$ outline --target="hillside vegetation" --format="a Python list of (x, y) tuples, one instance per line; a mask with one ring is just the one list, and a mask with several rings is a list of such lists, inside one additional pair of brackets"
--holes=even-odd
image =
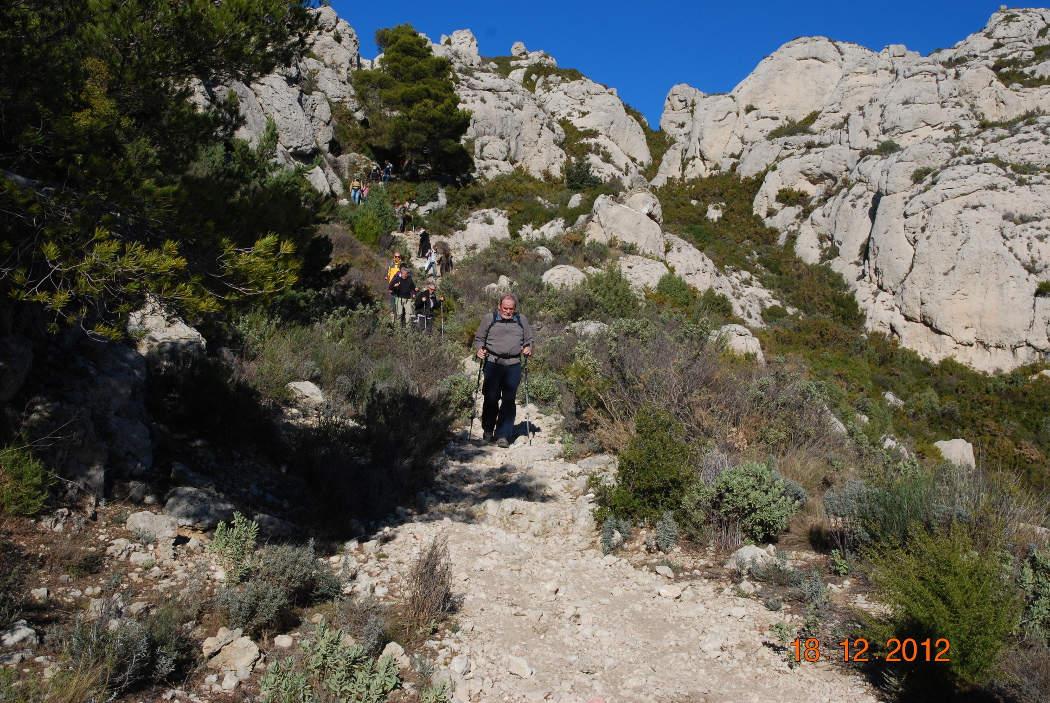
[[(155, 574), (159, 536), (143, 530), (101, 551), (28, 519), (75, 506), (76, 490), (40, 459), (52, 445), (28, 440), (29, 410), (8, 409), (0, 458), (0, 503), (11, 542), (0, 543), (0, 626), (51, 612), (45, 645), (59, 673), (3, 669), (0, 698), (13, 701), (138, 699), (193, 675), (202, 629), (226, 626), (275, 645), (261, 684), (267, 701), (389, 699), (401, 683), (395, 652), (379, 656), (395, 640), (413, 649), (418, 698), (445, 701), (450, 693), (424, 652), (459, 631), (447, 544), (419, 545), (403, 594), (371, 589), (356, 563), (357, 537), (370, 544), (362, 562), (376, 567), (391, 524), (433, 517), (435, 475), (449, 463), (451, 434), (472, 423), (477, 382), (471, 342), (505, 275), (535, 331), (538, 354), (529, 362), (527, 392), (565, 460), (585, 467), (581, 495), (595, 499), (586, 539), (605, 554), (641, 551), (681, 574), (676, 558), (720, 560), (746, 544), (780, 547), (717, 571), (732, 593), (786, 617), (765, 634), (765, 645), (796, 664), (814, 641), (865, 640), (882, 660), (854, 665), (889, 696), (901, 700), (1044, 700), (1050, 691), (1050, 558), (1046, 549), (1050, 384), (1041, 364), (986, 376), (949, 359), (935, 364), (864, 328), (865, 319), (844, 278), (823, 264), (807, 263), (752, 211), (764, 175), (743, 179), (731, 172), (656, 187), (664, 229), (694, 244), (724, 272), (747, 271), (781, 303), (764, 309), (763, 360), (727, 349), (727, 326), (740, 323), (727, 296), (692, 287), (672, 269), (648, 290), (636, 289), (617, 263), (640, 248), (632, 243), (591, 240), (576, 222), (603, 196), (623, 198), (624, 185), (597, 177), (586, 160), (589, 134), (565, 127), (563, 171), (539, 179), (520, 169), (485, 180), (468, 179), (471, 157), (461, 140), (471, 117), (456, 104), (450, 61), (436, 57), (409, 24), (376, 33), (385, 61), (353, 76), (367, 120), (344, 125), (339, 139), (368, 158), (404, 160), (398, 182), (375, 186), (365, 204), (323, 202), (297, 169), (278, 168), (276, 124), (254, 146), (232, 136), (239, 122), (232, 97), (198, 112), (188, 100), (194, 78), (249, 80), (294, 58), (313, 22), (306, 7), (255, 0), (243, 4), (21, 3), (0, 8), (0, 58), (14, 69), (0, 77), (0, 189), (3, 323), (16, 319), (46, 348), (17, 402), (58, 412), (32, 395), (99, 348), (77, 345), (78, 326), (117, 340), (125, 315), (152, 297), (204, 332), (207, 352), (134, 366), (148, 381), (118, 387), (142, 395), (154, 463), (108, 479), (109, 494), (81, 497), (92, 520), (132, 529), (107, 499), (167, 492), (183, 479), (228, 501), (234, 516), (215, 525), (197, 578), (132, 615), (119, 610), (144, 573)], [(387, 299), (387, 254), (416, 239), (393, 240), (396, 202), (438, 202), (422, 221), (436, 237), (451, 237), (480, 209), (506, 213), (510, 236), (468, 253), (438, 284), (445, 303), (430, 334), (392, 322)], [(894, 642), (950, 642), (951, 658), (943, 663), (887, 659)], [(933, 442), (961, 436), (976, 444), (977, 467), (946, 463)], [(47, 610), (48, 592), (32, 605), (26, 587), (44, 572), (78, 607)], [(542, 275), (558, 264), (581, 270), (576, 286), (549, 286)], [(312, 631), (280, 655), (273, 635), (302, 629), (309, 619)], [(295, 382), (316, 383), (324, 398), (310, 405), (295, 396)], [(776, 137), (809, 134), (813, 115), (782, 127)], [(666, 135), (642, 129), (654, 157), (668, 150)], [(545, 76), (576, 78), (571, 70), (531, 68), (524, 84)], [(540, 490), (518, 486), (517, 502), (539, 501)], [(536, 231), (558, 217), (566, 226), (543, 238)], [(89, 578), (100, 605), (78, 601)], [(260, 524), (286, 530), (260, 545)], [(784, 190), (777, 200), (801, 206), (799, 191)]]

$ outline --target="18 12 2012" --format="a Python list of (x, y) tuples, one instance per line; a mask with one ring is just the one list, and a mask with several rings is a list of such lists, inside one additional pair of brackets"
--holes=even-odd
[[(842, 661), (863, 662), (878, 660), (893, 662), (912, 662), (916, 661), (937, 662), (949, 662), (950, 642), (944, 638), (934, 640), (930, 638), (920, 641), (911, 638), (901, 639), (893, 638), (888, 640), (885, 647), (887, 651), (885, 655), (869, 653), (869, 641), (861, 637), (851, 641), (848, 638), (837, 644), (841, 649)], [(794, 649), (796, 662), (807, 661), (814, 662), (822, 659), (838, 658), (822, 654), (819, 640), (815, 638), (805, 639), (798, 638), (789, 644)]]

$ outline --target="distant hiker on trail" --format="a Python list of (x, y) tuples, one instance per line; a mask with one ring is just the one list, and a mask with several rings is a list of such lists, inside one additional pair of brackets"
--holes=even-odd
[(350, 197), (352, 202), (358, 205), (361, 205), (362, 189), (362, 183), (359, 176), (356, 176), (351, 183)]
[(482, 360), (484, 371), (484, 380), (482, 391), (484, 400), (481, 421), (485, 439), (495, 440), (500, 448), (510, 447), (516, 413), (515, 399), (522, 377), (521, 356), (532, 356), (533, 333), (527, 319), (516, 311), (517, 297), (508, 293), (501, 296), (497, 309), (485, 315), (482, 319), (474, 339), (478, 358)]
[(437, 260), (437, 255), (434, 249), (431, 247), (428, 251), (426, 256), (425, 275), (436, 277)]
[[(402, 258), (400, 252), (395, 252), (393, 256), (393, 261), (387, 269), (388, 288), (392, 283), (394, 278), (399, 272), (402, 265)], [(395, 296), (391, 290), (389, 301), (392, 314), (395, 312)]]
[(425, 227), (420, 229), (420, 233), (419, 234), (420, 238), (418, 250), (418, 257), (422, 258), (426, 256), (431, 247), (430, 236)]
[(441, 254), (439, 260), (439, 276), (443, 277), (452, 272), (454, 266), (452, 254), (451, 250), (446, 248)]
[(392, 163), (388, 160), (387, 160), (384, 167), (382, 176), (382, 180), (385, 182), (391, 180), (394, 168)]
[(394, 210), (399, 219), (399, 224), (398, 233), (404, 233), (407, 225), (411, 218), (410, 208), (410, 204), (407, 200), (404, 204), (400, 205)]
[(374, 164), (370, 172), (369, 177), (370, 182), (379, 182), (381, 177), (381, 173), (377, 164)]
[(444, 297), (436, 295), (436, 285), (430, 282), (425, 289), (417, 294), (414, 301), (415, 316), (417, 328), (424, 331), (432, 330), (435, 311), (440, 310)]
[(413, 312), (413, 299), (417, 291), (408, 266), (402, 262), (399, 271), (390, 282), (389, 290), (394, 299), (394, 320), (403, 325), (409, 321)]

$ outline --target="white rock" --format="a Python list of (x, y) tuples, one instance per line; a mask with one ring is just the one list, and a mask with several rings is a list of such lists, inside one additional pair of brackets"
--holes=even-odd
[(666, 577), (666, 578), (673, 579), (675, 575), (670, 567), (666, 565), (660, 564), (655, 569), (656, 573)]
[(613, 240), (637, 246), (639, 254), (660, 257), (664, 256), (664, 238), (659, 225), (644, 214), (619, 203), (609, 196), (603, 195), (597, 198), (593, 207), (595, 219), (587, 229), (588, 237), (600, 242), (607, 243)]
[(742, 356), (753, 355), (760, 365), (764, 365), (765, 361), (760, 342), (747, 328), (740, 325), (732, 324), (725, 325), (711, 333), (711, 341), (725, 344), (726, 349)]
[(976, 466), (975, 456), (972, 444), (961, 438), (939, 441), (933, 443), (940, 451), (945, 460), (951, 462), (960, 467), (965, 468), (974, 469)]
[(553, 267), (545, 272), (541, 277), (543, 282), (559, 289), (571, 289), (585, 282), (587, 277), (582, 271), (575, 267), (570, 265), (559, 265)]
[(216, 655), (208, 661), (207, 666), (212, 669), (236, 671), (242, 669), (247, 669), (253, 666), (260, 656), (260, 651), (258, 647), (250, 638), (242, 636), (223, 646)]
[(449, 668), (455, 675), (460, 676), (465, 675), (471, 671), (471, 660), (465, 655), (458, 655), (452, 659)]
[(582, 337), (588, 337), (603, 332), (609, 328), (608, 324), (602, 322), (591, 320), (587, 320), (568, 324), (565, 329), (574, 332)]
[(682, 588), (674, 585), (668, 585), (658, 588), (658, 595), (664, 598), (672, 599), (672, 600), (680, 598), (682, 595)]
[(23, 648), (36, 646), (40, 641), (34, 629), (29, 627), (26, 620), (18, 620), (8, 629), (0, 633), (0, 647), (7, 648), (12, 648), (19, 647)]
[(724, 564), (724, 568), (729, 569), (739, 569), (745, 573), (749, 573), (751, 562), (760, 563), (773, 558), (768, 552), (754, 545), (746, 545), (735, 551)]
[(287, 388), (291, 393), (295, 404), (301, 407), (310, 409), (318, 407), (324, 402), (324, 393), (317, 385), (309, 381), (296, 381), (287, 384)]
[(636, 291), (651, 290), (655, 289), (661, 278), (668, 273), (668, 269), (662, 262), (635, 255), (628, 255), (618, 260), (617, 264), (622, 274)]
[(389, 642), (383, 650), (380, 657), (389, 655), (394, 657), (400, 668), (408, 668), (411, 664), (409, 658), (406, 654), (404, 648), (399, 644), (395, 642)]
[(284, 634), (282, 635), (278, 635), (273, 638), (274, 647), (281, 649), (288, 649), (294, 646), (294, 638), (290, 635)]
[(507, 654), (507, 671), (512, 674), (521, 678), (531, 678), (535, 672), (529, 665), (525, 658)]

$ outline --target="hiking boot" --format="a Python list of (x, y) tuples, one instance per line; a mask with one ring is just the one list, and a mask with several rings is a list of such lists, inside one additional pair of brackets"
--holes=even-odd
[(505, 437), (502, 437), (497, 440), (497, 446), (500, 448), (507, 448), (511, 445), (509, 439)]
[(494, 430), (483, 430), (483, 439), (487, 442), (491, 442), (495, 441)]

